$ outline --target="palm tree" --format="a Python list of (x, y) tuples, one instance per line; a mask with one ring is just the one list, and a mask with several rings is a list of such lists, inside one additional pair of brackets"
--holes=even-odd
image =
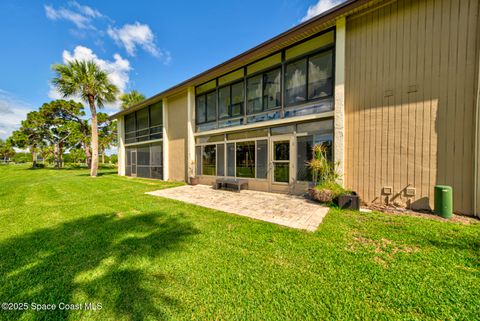
[(120, 96), (120, 100), (122, 101), (121, 106), (122, 109), (127, 109), (127, 108), (136, 104), (144, 100), (145, 100), (145, 96), (138, 91), (136, 90), (132, 90), (132, 91), (128, 93), (124, 93), (124, 94)]
[(91, 128), (92, 162), (90, 175), (93, 177), (97, 176), (98, 164), (98, 136), (97, 113), (96, 107), (102, 108), (105, 103), (112, 103), (116, 101), (116, 96), (119, 92), (118, 88), (109, 81), (107, 73), (101, 70), (99, 66), (93, 61), (84, 61), (72, 60), (65, 65), (57, 64), (51, 68), (57, 73), (56, 77), (52, 79), (52, 83), (56, 86), (57, 90), (65, 97), (79, 96), (89, 104), (92, 118), (91, 123)]

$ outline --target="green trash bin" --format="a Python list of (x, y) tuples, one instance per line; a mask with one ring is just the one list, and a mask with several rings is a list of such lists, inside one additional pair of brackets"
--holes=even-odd
[(443, 185), (436, 185), (434, 189), (434, 213), (444, 218), (448, 218), (452, 217), (453, 213), (453, 204), (452, 187)]

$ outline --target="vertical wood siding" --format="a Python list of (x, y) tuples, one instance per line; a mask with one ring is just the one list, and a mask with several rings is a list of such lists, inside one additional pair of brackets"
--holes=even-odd
[[(345, 82), (346, 102), (345, 180), (347, 187), (358, 192), (365, 202), (392, 202), (416, 208), (425, 208), (433, 206), (433, 187), (437, 184), (452, 185), (454, 193), (454, 211), (471, 215), (473, 211), (474, 124), (476, 61), (479, 33), (478, 35), (479, 0), (398, 0), (375, 10), (347, 17), (346, 58), (346, 78)], [(415, 197), (407, 197), (404, 192), (407, 187), (416, 188)], [(382, 195), (382, 187), (393, 187), (393, 195)]]

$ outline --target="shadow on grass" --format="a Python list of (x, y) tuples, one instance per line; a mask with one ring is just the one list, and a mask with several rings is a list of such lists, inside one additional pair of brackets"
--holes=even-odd
[[(119, 173), (115, 170), (107, 171), (98, 172), (97, 175), (97, 176), (101, 177), (99, 176), (112, 175), (116, 175)], [(84, 173), (83, 174), (79, 174), (76, 176), (90, 176), (90, 173)]]
[[(79, 297), (88, 298), (88, 302), (101, 303), (104, 311), (110, 318), (135, 320), (148, 319), (165, 319), (165, 311), (180, 305), (178, 300), (163, 293), (162, 288), (166, 283), (165, 276), (157, 271), (151, 262), (171, 252), (180, 250), (184, 241), (197, 232), (188, 221), (182, 218), (172, 218), (159, 211), (130, 217), (120, 217), (113, 213), (98, 215), (68, 222), (51, 228), (43, 229), (24, 235), (8, 239), (0, 244), (0, 302), (71, 303), (86, 303), (77, 301)], [(10, 319), (67, 319), (72, 312), (58, 309), (54, 311), (2, 311), (3, 317)], [(83, 311), (90, 314), (90, 319), (95, 316), (95, 312)]]

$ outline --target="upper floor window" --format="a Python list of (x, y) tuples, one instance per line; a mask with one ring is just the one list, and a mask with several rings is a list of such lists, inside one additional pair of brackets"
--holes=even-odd
[(300, 42), (235, 70), (196, 87), (196, 131), (200, 132), (268, 120), (313, 114), (333, 110), (333, 68), (335, 31), (329, 30), (320, 34)]
[(219, 119), (223, 119), (228, 118), (242, 116), (243, 114), (244, 92), (244, 83), (245, 82), (241, 81), (234, 84), (225, 86), (218, 89), (218, 94), (219, 98), (218, 101), (218, 105)]
[(333, 95), (333, 51), (332, 49), (306, 57), (296, 61), (288, 63), (285, 70), (285, 97), (287, 106), (302, 103), (321, 98)]
[(209, 122), (216, 121), (216, 96), (217, 96), (215, 91), (197, 96), (196, 107), (196, 120), (197, 124), (205, 123)]
[(277, 68), (248, 78), (247, 83), (247, 114), (254, 114), (276, 108), (281, 106), (281, 69)]
[(124, 116), (125, 126), (125, 142), (126, 144), (162, 138), (163, 113), (162, 104), (163, 103), (159, 102), (126, 115)]

